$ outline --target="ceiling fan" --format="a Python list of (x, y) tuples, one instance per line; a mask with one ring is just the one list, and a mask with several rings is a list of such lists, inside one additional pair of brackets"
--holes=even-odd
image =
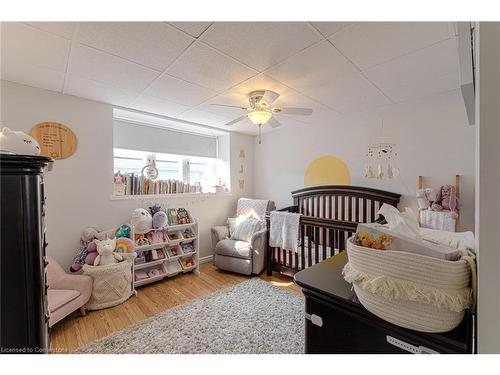
[(271, 128), (276, 128), (282, 125), (273, 115), (276, 114), (301, 115), (312, 115), (312, 108), (283, 107), (285, 108), (272, 107), (271, 104), (277, 100), (280, 95), (274, 91), (268, 90), (256, 90), (258, 91), (253, 91), (248, 94), (249, 106), (247, 107), (229, 105), (219, 104), (210, 104), (216, 106), (238, 108), (246, 111), (247, 113), (225, 124), (227, 126), (233, 125), (243, 120), (248, 117), (251, 122), (259, 127), (259, 144), (261, 143), (260, 138), (260, 134), (261, 126), (268, 123)]

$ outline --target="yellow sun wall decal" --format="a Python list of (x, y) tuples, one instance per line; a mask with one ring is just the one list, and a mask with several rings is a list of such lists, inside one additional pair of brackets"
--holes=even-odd
[(340, 159), (334, 156), (322, 156), (311, 162), (307, 168), (304, 175), (304, 186), (333, 185), (351, 185), (351, 177), (350, 172), (346, 164)]

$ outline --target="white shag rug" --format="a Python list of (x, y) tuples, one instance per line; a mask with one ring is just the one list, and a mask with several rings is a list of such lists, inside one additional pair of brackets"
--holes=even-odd
[(259, 279), (254, 278), (190, 302), (174, 307), (124, 330), (112, 334), (77, 350), (77, 353), (104, 354), (150, 353), (155, 354), (223, 354), (246, 353), (250, 354), (261, 353), (277, 354), (282, 353), (304, 353), (304, 299), (298, 295)]

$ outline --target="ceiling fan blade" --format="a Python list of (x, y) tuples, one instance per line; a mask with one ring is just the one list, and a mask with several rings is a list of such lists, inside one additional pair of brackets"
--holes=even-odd
[(272, 112), (276, 113), (294, 115), (311, 115), (314, 111), (310, 108), (309, 108), (287, 107), (289, 108), (273, 108)]
[(244, 119), (248, 117), (246, 115), (242, 115), (244, 116), (241, 116), (225, 124), (225, 126), (229, 126), (233, 125), (238, 122), (243, 120)]
[(230, 105), (218, 104), (209, 104), (212, 106), (228, 107), (233, 108), (237, 108), (245, 110), (247, 110), (247, 107), (237, 106)]
[(269, 124), (269, 126), (273, 128), (277, 128), (277, 127), (281, 126), (281, 123), (273, 117), (272, 117), (268, 120), (267, 124)]
[(268, 105), (270, 105), (281, 95), (277, 93), (276, 92), (268, 90), (267, 89), (264, 93), (264, 94), (260, 101), (265, 103)]

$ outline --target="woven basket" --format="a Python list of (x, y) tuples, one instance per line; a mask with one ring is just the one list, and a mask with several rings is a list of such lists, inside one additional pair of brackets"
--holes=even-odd
[(122, 303), (134, 294), (132, 269), (133, 265), (133, 258), (129, 258), (119, 263), (102, 266), (97, 266), (83, 265), (83, 273), (93, 278), (93, 288), (91, 296), (85, 307), (88, 310), (96, 310), (111, 307)]
[(457, 261), (448, 261), (402, 251), (380, 251), (355, 245), (350, 237), (347, 242), (347, 252), (349, 261), (344, 268), (344, 277), (347, 281), (352, 283), (356, 294), (361, 304), (369, 311), (385, 320), (402, 327), (424, 332), (446, 332), (456, 327), (462, 320), (466, 309), (473, 305), (475, 285), (475, 265), (473, 257), (463, 257)]

